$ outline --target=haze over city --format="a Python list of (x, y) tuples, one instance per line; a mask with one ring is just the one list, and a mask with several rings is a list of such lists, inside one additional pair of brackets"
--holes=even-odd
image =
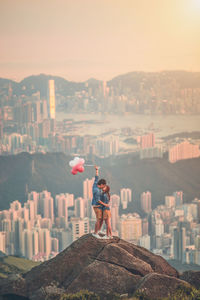
[[(16, 0), (0, 0), (0, 34), (1, 38), (0, 53), (0, 299), (57, 299), (89, 299), (91, 294), (93, 299), (137, 299), (200, 299), (200, 118), (200, 0)], [(77, 296), (67, 294), (78, 292)]]
[(78, 81), (84, 81), (91, 77), (103, 80), (108, 80), (117, 75), (132, 71), (149, 71), (172, 70), (178, 69), (192, 71), (200, 71), (200, 0), (194, 0), (124, 0), (83, 0), (72, 1), (66, 0), (58, 0), (29, 1), (23, 0), (15, 1), (9, 0), (5, 1), (0, 0), (0, 33), (1, 37), (0, 58), (0, 76), (18, 81), (29, 75), (43, 73), (62, 76), (69, 80)]

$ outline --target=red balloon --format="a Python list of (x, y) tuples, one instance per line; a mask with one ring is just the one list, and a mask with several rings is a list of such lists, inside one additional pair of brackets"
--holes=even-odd
[(82, 173), (84, 170), (84, 168), (82, 164), (78, 164), (76, 167), (76, 169), (77, 171)]
[(71, 172), (74, 176), (75, 175), (77, 174), (77, 170), (74, 168), (76, 167), (74, 167)]

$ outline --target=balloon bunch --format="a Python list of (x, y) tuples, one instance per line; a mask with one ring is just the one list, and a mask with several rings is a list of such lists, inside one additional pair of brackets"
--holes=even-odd
[(71, 173), (74, 175), (76, 175), (79, 171), (80, 173), (84, 172), (84, 166), (85, 160), (83, 158), (75, 157), (74, 159), (69, 162), (69, 166), (72, 167)]

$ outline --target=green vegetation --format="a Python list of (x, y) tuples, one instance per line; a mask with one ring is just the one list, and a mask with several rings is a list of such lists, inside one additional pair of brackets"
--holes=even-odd
[(19, 274), (24, 273), (28, 271), (39, 264), (38, 262), (34, 262), (26, 259), (12, 256), (6, 256), (0, 258), (0, 278), (6, 278), (9, 276), (7, 275), (15, 274)]
[(86, 291), (88, 290), (83, 290), (79, 292), (74, 294), (65, 294), (61, 296), (60, 300), (100, 300), (100, 297), (94, 293), (92, 292)]
[(111, 300), (117, 300), (121, 299), (128, 300), (200, 300), (200, 290), (196, 290), (195, 288), (185, 287), (179, 287), (174, 294), (168, 296), (164, 298), (154, 298), (156, 297), (151, 298), (144, 293), (142, 292), (136, 292), (134, 296), (130, 297), (120, 297), (120, 295), (116, 294), (111, 294), (103, 295), (103, 297), (87, 290), (81, 290), (81, 291), (74, 294), (63, 294), (60, 298), (59, 300), (98, 300), (102, 299)]
[(128, 299), (130, 300), (200, 300), (200, 290), (198, 290), (194, 288), (181, 286), (172, 294), (164, 298), (150, 298), (144, 293), (142, 293), (136, 292), (135, 296)]
[(104, 294), (101, 298), (101, 295), (97, 295), (96, 293), (88, 291), (89, 290), (81, 290), (81, 291), (74, 294), (63, 294), (60, 298), (59, 300), (99, 300), (103, 299), (110, 300), (117, 300), (121, 299), (119, 294), (114, 293), (107, 293), (105, 296)]

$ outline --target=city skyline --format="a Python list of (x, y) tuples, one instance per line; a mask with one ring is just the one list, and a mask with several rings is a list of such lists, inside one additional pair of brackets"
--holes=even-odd
[(0, 58), (1, 77), (10, 78), (18, 81), (30, 74), (48, 73), (54, 75), (59, 75), (69, 80), (78, 81), (83, 81), (93, 77), (104, 80), (108, 80), (117, 75), (133, 71), (156, 71), (180, 69), (178, 70), (200, 71), (200, 17), (200, 0), (189, 1), (185, 0), (163, 1), (156, 0), (148, 1), (129, 0), (123, 1), (93, 1), (89, 0), (72, 2), (60, 0), (58, 5), (56, 1), (26, 1), (22, 0), (14, 3), (9, 0), (0, 2), (1, 11), (0, 26), (2, 45), (0, 52)]

